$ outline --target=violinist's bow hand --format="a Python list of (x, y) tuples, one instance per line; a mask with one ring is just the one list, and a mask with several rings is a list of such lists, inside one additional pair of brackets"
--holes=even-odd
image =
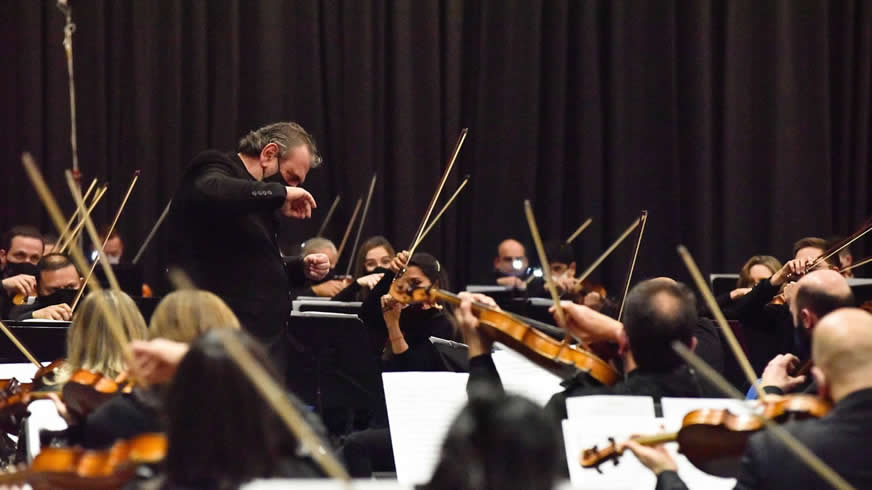
[(329, 271), (331, 266), (328, 255), (321, 253), (312, 254), (306, 255), (303, 260), (304, 274), (307, 279), (314, 281), (318, 281), (324, 278)]
[(405, 269), (409, 260), (409, 255), (408, 251), (402, 251), (395, 256), (390, 265), (390, 270), (397, 274), (401, 271)]
[(790, 280), (796, 280), (808, 272), (810, 267), (814, 263), (814, 259), (808, 258), (804, 258), (802, 259), (794, 259), (789, 261), (779, 270), (772, 275), (769, 280), (773, 286), (780, 286)]
[[(621, 343), (623, 325), (619, 322), (586, 306), (573, 303), (569, 301), (561, 301), (561, 305), (565, 313), (566, 326), (572, 334), (586, 343), (593, 343), (603, 341)], [(556, 309), (553, 305), (549, 310), (556, 317)]]
[(129, 367), (134, 378), (147, 384), (158, 384), (168, 382), (174, 375), (177, 367), (187, 352), (189, 345), (164, 339), (157, 338), (149, 341), (131, 341), (132, 363)]

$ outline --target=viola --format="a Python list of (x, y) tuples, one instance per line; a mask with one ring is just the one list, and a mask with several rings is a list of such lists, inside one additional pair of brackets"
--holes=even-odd
[[(678, 432), (631, 438), (637, 443), (649, 446), (678, 441), (680, 451), (695, 466), (705, 472), (715, 476), (733, 478), (738, 474), (739, 464), (751, 435), (765, 427), (765, 422), (751, 415), (736, 415), (725, 409), (702, 409), (689, 412), (683, 419), (682, 426)], [(780, 423), (789, 420), (798, 420), (824, 417), (832, 407), (827, 401), (810, 395), (788, 395), (774, 400), (759, 402), (760, 417)], [(610, 439), (610, 444), (602, 449), (595, 447), (581, 451), (579, 461), (582, 467), (599, 469), (601, 464), (611, 459), (616, 466), (624, 449)]]
[(167, 441), (163, 434), (148, 433), (116, 442), (111, 448), (103, 450), (85, 450), (79, 447), (67, 448), (46, 447), (41, 450), (28, 469), (17, 472), (0, 474), (0, 483), (7, 484), (28, 482), (36, 489), (79, 489), (83, 488), (98, 489), (109, 489), (120, 488), (135, 475), (136, 467), (143, 464), (153, 464), (162, 461), (166, 455)]
[[(482, 325), (482, 331), (494, 340), (500, 342), (513, 349), (544, 368), (564, 378), (571, 377), (583, 371), (604, 385), (613, 385), (619, 380), (618, 373), (606, 362), (592, 353), (574, 345), (559, 341), (536, 328), (533, 320), (499, 310), (478, 302), (472, 302), (472, 308), (477, 314)], [(456, 294), (432, 287), (425, 288), (412, 285), (404, 288), (399, 280), (391, 286), (390, 294), (397, 301), (407, 304), (434, 304), (439, 300), (454, 304), (460, 304), (461, 300)], [(547, 325), (551, 329), (557, 328)]]

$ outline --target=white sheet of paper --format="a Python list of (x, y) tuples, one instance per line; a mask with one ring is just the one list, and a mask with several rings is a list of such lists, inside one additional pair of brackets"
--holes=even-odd
[(563, 421), (563, 430), (571, 482), (574, 488), (587, 489), (653, 489), (656, 485), (656, 479), (652, 472), (639, 462), (631, 452), (625, 452), (616, 467), (611, 461), (600, 465), (601, 474), (592, 468), (581, 468), (579, 461), (580, 452), (596, 445), (601, 449), (609, 444), (609, 437), (613, 437), (617, 444), (635, 434), (651, 434), (659, 432), (659, 423), (653, 415), (647, 416), (622, 415), (618, 416), (590, 416), (583, 418), (571, 418)]
[(569, 419), (604, 416), (615, 417), (621, 416), (634, 417), (648, 417), (653, 418), (655, 414), (653, 398), (645, 396), (594, 395), (590, 396), (571, 397), (566, 400), (567, 408), (567, 415)]
[(0, 379), (16, 378), (20, 382), (30, 382), (37, 369), (36, 366), (31, 363), (10, 363), (8, 364), (0, 364)]
[(532, 362), (516, 352), (507, 348), (502, 348), (494, 353), (492, 357), (506, 391), (526, 397), (542, 406), (556, 393), (563, 390), (561, 385), (562, 379)]
[(439, 457), (442, 442), (447, 431), (457, 414), (467, 401), (466, 390), (467, 374), (448, 372), (395, 372), (382, 374), (395, 461), (399, 482), (417, 484), (429, 481)]

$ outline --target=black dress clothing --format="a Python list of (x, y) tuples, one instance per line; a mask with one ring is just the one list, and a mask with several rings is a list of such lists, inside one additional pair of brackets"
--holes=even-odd
[(742, 325), (746, 336), (751, 363), (756, 373), (762, 373), (769, 361), (777, 355), (785, 353), (792, 353), (803, 359), (807, 358), (809, 353), (800, 351), (794, 340), (794, 326), (792, 316), (787, 305), (768, 304), (777, 295), (780, 288), (772, 285), (768, 279), (763, 279), (751, 291), (734, 301), (724, 312), (728, 319), (738, 320)]
[[(843, 399), (824, 417), (785, 424), (784, 428), (800, 441), (855, 488), (872, 488), (872, 468), (869, 464), (866, 443), (872, 436), (872, 426), (867, 422), (872, 415), (872, 389), (865, 389), (853, 393)], [(751, 437), (742, 461), (735, 488), (744, 490), (759, 489), (784, 490), (802, 488), (831, 488), (828, 484), (818, 476), (768, 431), (760, 431)], [(663, 472), (658, 477), (657, 490), (678, 490), (687, 488), (675, 472)]]
[(272, 355), (282, 370), (286, 364), (285, 326), (291, 311), (289, 292), (291, 283), (301, 284), (305, 280), (301, 258), (287, 259), (281, 255), (277, 240), (278, 222), (275, 212), (285, 203), (286, 189), (282, 184), (259, 182), (250, 175), (239, 157), (210, 150), (198, 155), (187, 169), (175, 193), (169, 215), (168, 224), (171, 241), (169, 265), (179, 267), (188, 273), (197, 287), (214, 292), (228, 304), (245, 328), (268, 346)]
[(88, 449), (102, 449), (110, 446), (119, 439), (127, 439), (144, 433), (163, 432), (164, 427), (158, 412), (159, 406), (159, 395), (155, 391), (134, 389), (133, 393), (117, 395), (99, 407), (86, 417), (81, 423), (74, 427), (79, 436), (80, 445)]

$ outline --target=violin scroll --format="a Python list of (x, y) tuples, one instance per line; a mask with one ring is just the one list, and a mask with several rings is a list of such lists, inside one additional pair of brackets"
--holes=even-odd
[(597, 472), (602, 473), (600, 465), (611, 459), (616, 467), (619, 462), (619, 456), (624, 452), (618, 449), (617, 445), (613, 437), (608, 437), (609, 445), (601, 450), (595, 445), (591, 448), (583, 450), (579, 457), (580, 465), (585, 468), (594, 468)]

